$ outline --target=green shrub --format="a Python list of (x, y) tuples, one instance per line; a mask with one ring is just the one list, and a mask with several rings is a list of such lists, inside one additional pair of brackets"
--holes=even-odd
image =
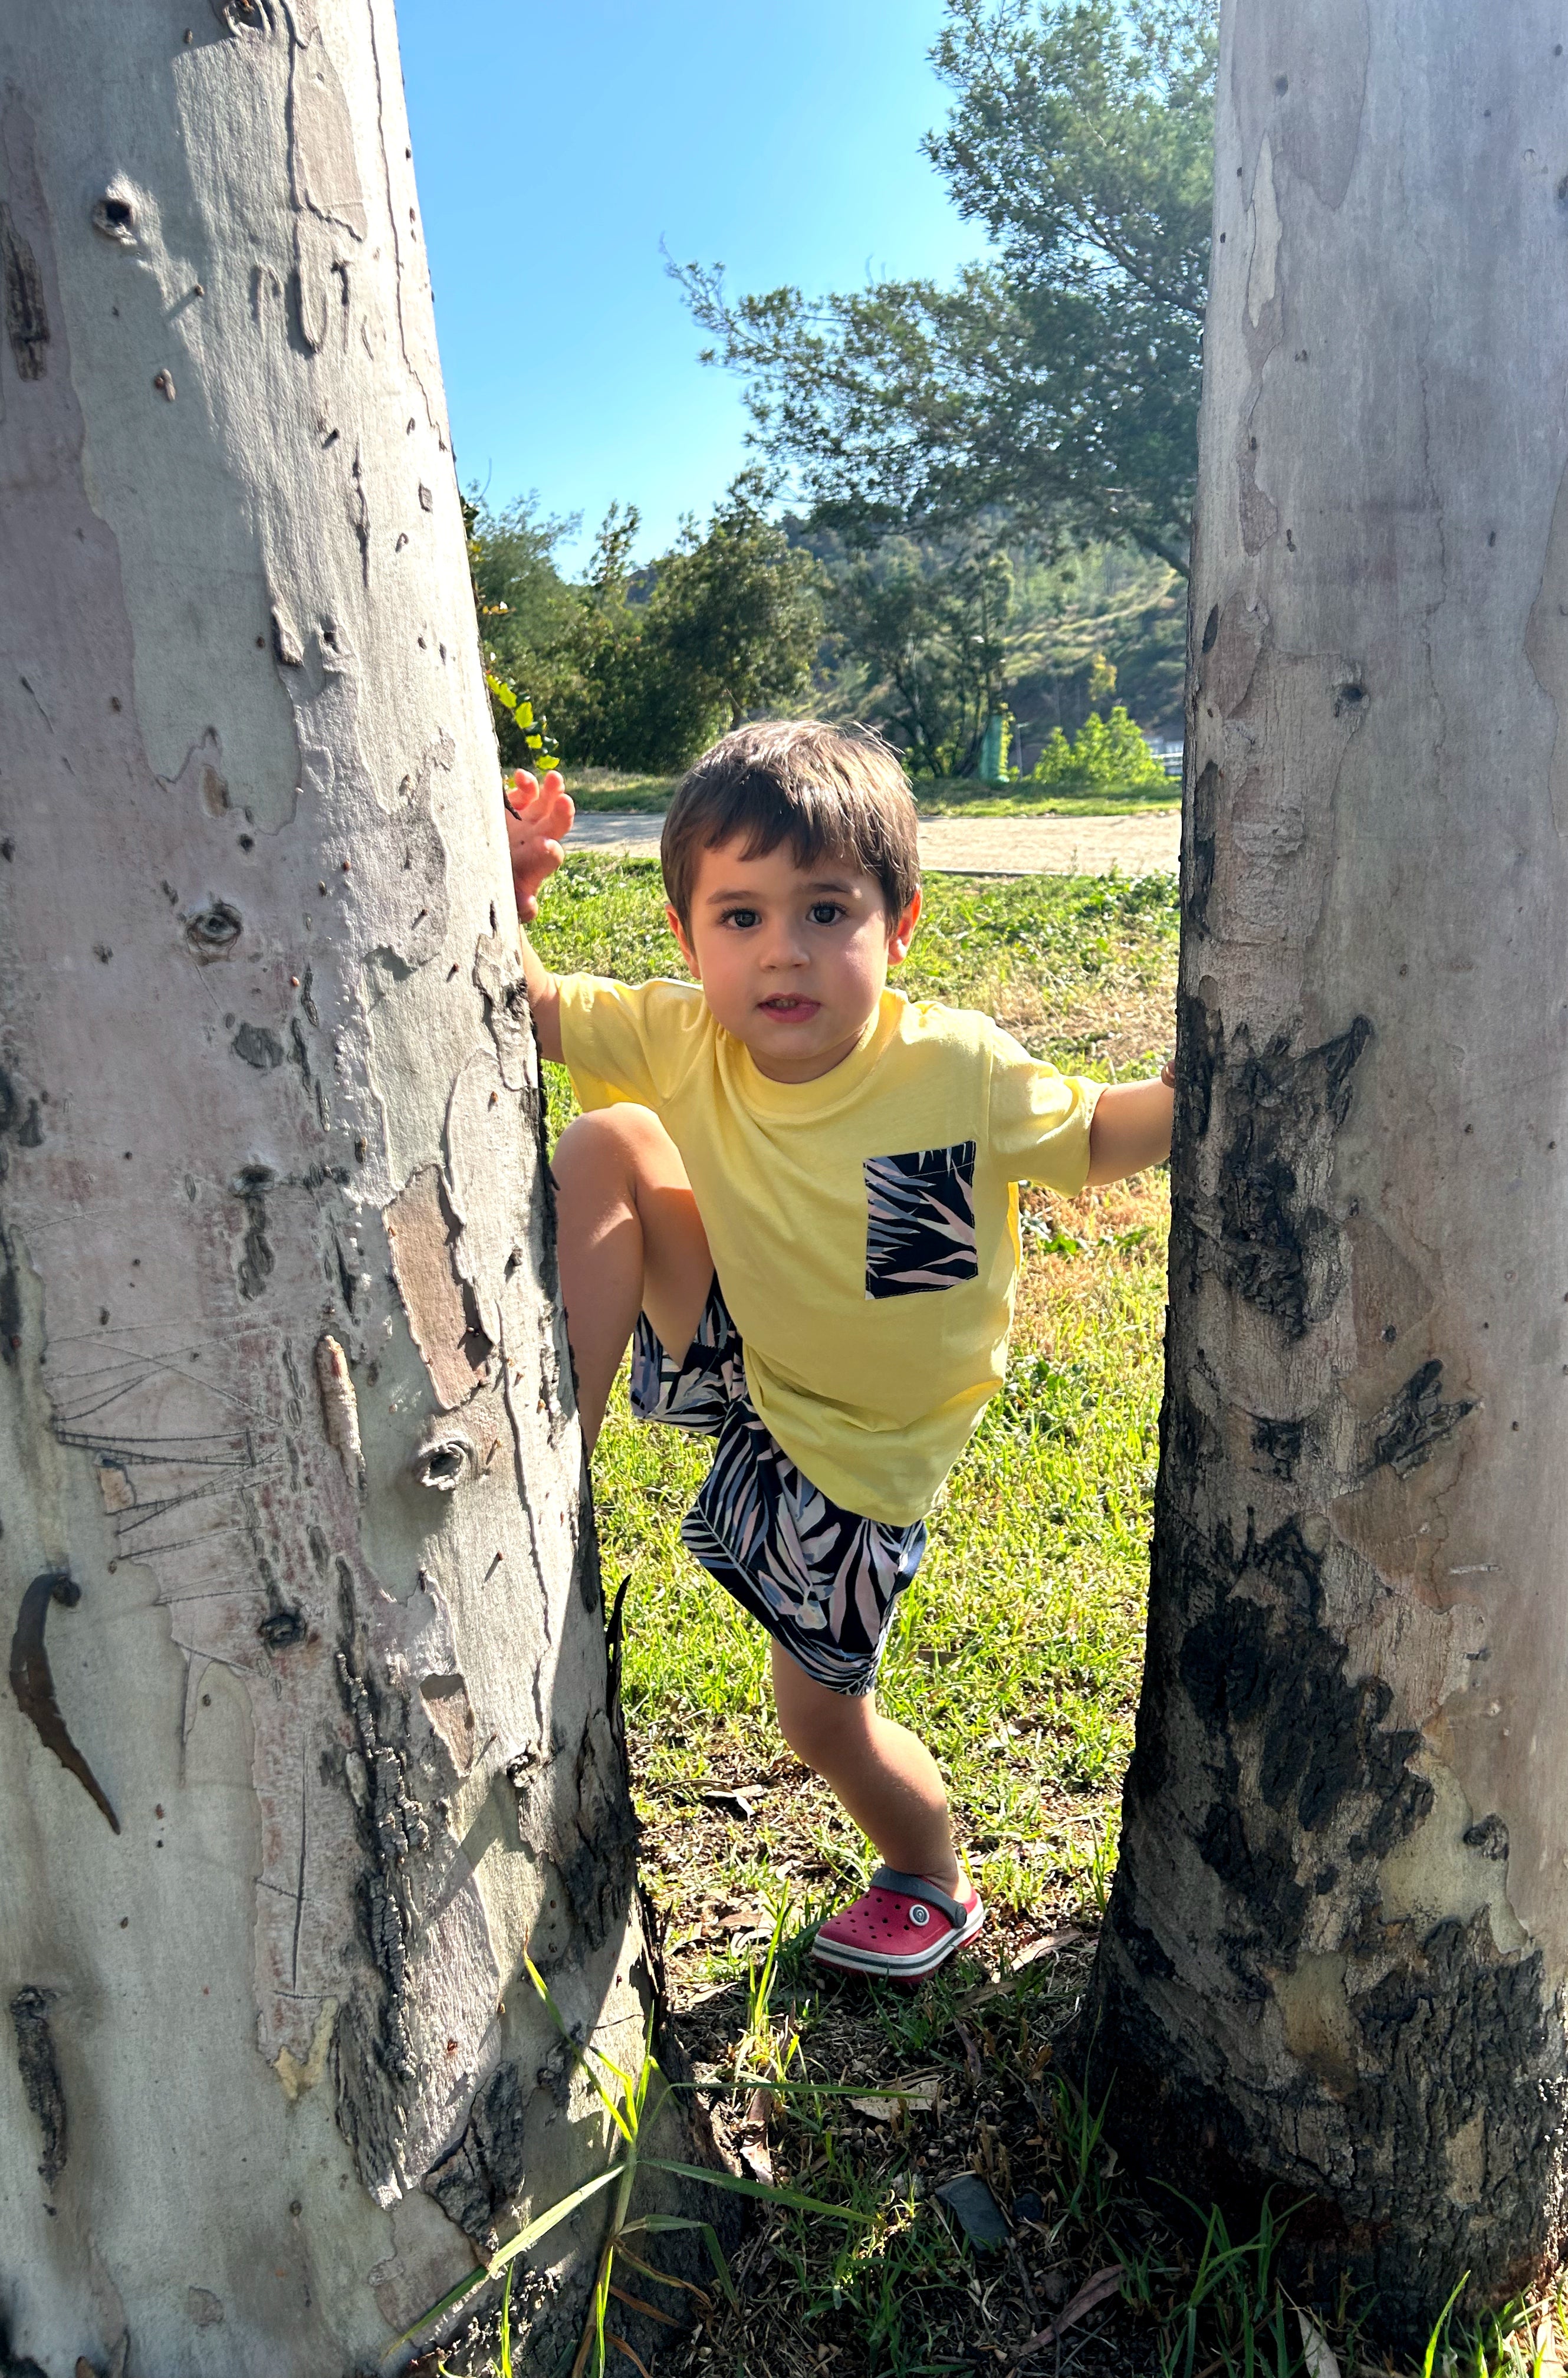
[(1053, 730), (1032, 772), (1033, 780), (1057, 791), (1114, 795), (1143, 794), (1165, 786), (1165, 772), (1123, 705), (1113, 706), (1107, 722), (1092, 711), (1071, 743), (1059, 727)]

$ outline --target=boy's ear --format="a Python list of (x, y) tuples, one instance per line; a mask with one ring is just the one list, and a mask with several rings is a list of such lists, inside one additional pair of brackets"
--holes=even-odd
[(694, 979), (701, 981), (700, 969), (678, 915), (673, 905), (666, 904), (666, 919), (670, 929), (678, 944), (683, 957)]
[(890, 967), (901, 964), (907, 955), (923, 907), (923, 894), (917, 887), (910, 901), (890, 930), (888, 943), (888, 961)]

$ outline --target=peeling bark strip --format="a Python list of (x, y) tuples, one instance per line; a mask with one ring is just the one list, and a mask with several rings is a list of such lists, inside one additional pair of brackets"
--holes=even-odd
[(338, 1341), (329, 1334), (322, 1337), (316, 1347), (314, 1364), (327, 1440), (340, 1459), (345, 1476), (356, 1494), (364, 1490), (365, 1470), (356, 1398), (346, 1355)]
[(459, 1272), (457, 1252), (460, 1231), (444, 1177), (438, 1168), (431, 1165), (413, 1176), (387, 1210), (387, 1229), (397, 1281), (413, 1334), (426, 1363), (439, 1402), (448, 1410), (463, 1402), (489, 1377), (494, 1347), (481, 1319), (472, 1282)]
[(66, 2106), (48, 2016), (53, 1993), (27, 1985), (11, 2000), (10, 2012), (17, 2042), (18, 2064), (27, 2102), (43, 2137), (43, 2157), (38, 2168), (47, 2192), (52, 2193), (67, 2157)]
[(0, 199), (0, 277), (6, 329), (19, 378), (36, 381), (43, 377), (50, 334), (42, 279), (32, 249), (18, 233), (9, 206)]
[(114, 1834), (122, 1828), (112, 1805), (70, 1736), (57, 1703), (44, 1638), (44, 1627), (51, 1602), (70, 1609), (80, 1603), (81, 1589), (66, 1575), (48, 1571), (35, 1579), (25, 1591), (11, 1644), (8, 1677), (19, 1709), (31, 1722), (44, 1744), (79, 1782), (105, 1816)]

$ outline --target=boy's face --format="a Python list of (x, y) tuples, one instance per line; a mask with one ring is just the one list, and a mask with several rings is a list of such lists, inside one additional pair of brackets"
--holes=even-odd
[(691, 896), (689, 930), (683, 929), (673, 907), (667, 910), (672, 930), (718, 1024), (746, 1045), (761, 1074), (779, 1082), (805, 1082), (825, 1075), (853, 1051), (879, 1003), (890, 967), (906, 956), (922, 905), (918, 891), (901, 918), (890, 923), (878, 880), (848, 862), (824, 859), (798, 868), (787, 841), (761, 858), (743, 859), (744, 838), (701, 851)]

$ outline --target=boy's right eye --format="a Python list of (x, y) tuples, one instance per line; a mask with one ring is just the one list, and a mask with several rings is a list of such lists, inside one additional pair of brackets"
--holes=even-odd
[(722, 922), (743, 930), (755, 926), (759, 919), (757, 912), (748, 908), (736, 907), (723, 912)]

